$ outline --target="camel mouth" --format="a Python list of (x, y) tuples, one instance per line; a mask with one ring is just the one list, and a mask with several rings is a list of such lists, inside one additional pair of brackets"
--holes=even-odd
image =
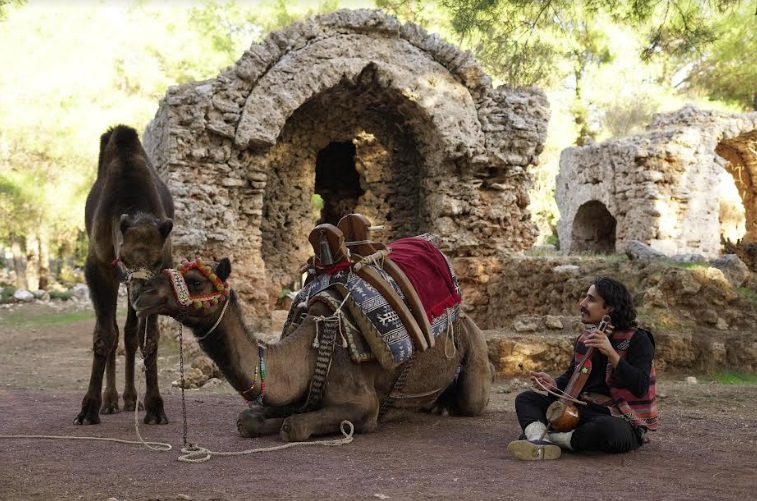
[(164, 298), (157, 298), (151, 299), (141, 295), (132, 304), (132, 305), (138, 318), (144, 318), (154, 314), (160, 314), (161, 307), (167, 304), (167, 300)]

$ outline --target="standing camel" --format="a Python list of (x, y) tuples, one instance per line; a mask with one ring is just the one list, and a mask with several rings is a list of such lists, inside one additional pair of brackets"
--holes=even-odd
[[(315, 296), (307, 303), (306, 313), (287, 335), (277, 342), (267, 345), (256, 339), (245, 323), (236, 293), (231, 289), (227, 280), (231, 272), (231, 262), (225, 258), (219, 262), (185, 261), (177, 269), (165, 270), (146, 283), (133, 304), (139, 317), (158, 314), (171, 316), (192, 330), (201, 347), (217, 364), (230, 384), (247, 400), (256, 404), (239, 414), (236, 427), (242, 436), (249, 437), (278, 433), (284, 441), (305, 441), (312, 435), (337, 433), (343, 420), (353, 422), (356, 432), (367, 433), (376, 430), (386, 404), (405, 409), (422, 409), (443, 406), (452, 414), (474, 416), (482, 413), (488, 403), (492, 378), (484, 335), (457, 304), (445, 313), (450, 323), (432, 346), (389, 368), (374, 359), (355, 364), (348, 345), (358, 341), (351, 337), (348, 343), (343, 326), (347, 323), (354, 324), (352, 314), (346, 310), (336, 314), (334, 308), (344, 301), (337, 290), (330, 287)], [(446, 267), (436, 270), (439, 274), (450, 273)], [(313, 399), (314, 387), (319, 396)]]
[[(159, 334), (156, 315), (137, 319), (132, 303), (139, 294), (144, 282), (162, 269), (173, 266), (170, 235), (173, 225), (174, 206), (170, 192), (149, 161), (134, 129), (122, 124), (111, 128), (101, 136), (97, 177), (86, 200), (85, 220), (89, 243), (84, 273), (96, 315), (96, 323), (93, 336), (93, 362), (89, 386), (74, 424), (85, 425), (100, 423), (100, 413), (109, 414), (119, 412), (118, 394), (116, 387), (116, 355), (118, 343), (118, 328), (116, 314), (119, 283), (125, 281), (128, 292), (128, 310), (124, 331), (125, 363), (124, 410), (133, 411), (139, 403), (135, 385), (135, 355), (138, 346), (141, 350), (146, 368), (146, 390), (144, 400), (145, 424), (163, 424), (168, 423), (159, 389), (157, 375), (157, 357)], [(106, 373), (106, 386), (103, 393), (101, 383)]]

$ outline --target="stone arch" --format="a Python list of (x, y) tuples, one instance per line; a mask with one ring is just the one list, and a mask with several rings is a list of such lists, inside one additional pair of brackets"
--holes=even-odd
[[(335, 144), (354, 145), (354, 167), (360, 186), (346, 204), (387, 228), (378, 238), (385, 240), (426, 232), (437, 234), (440, 246), (456, 264), (471, 271), (460, 279), (462, 290), (478, 290), (503, 262), (505, 253), (530, 248), (537, 234), (528, 212), (529, 167), (537, 164), (546, 136), (549, 103), (539, 89), (495, 88), (471, 55), (414, 25), (372, 10), (342, 10), (300, 21), (251, 46), (234, 66), (212, 80), (170, 88), (144, 135), (145, 148), (173, 192), (177, 208), (173, 244), (177, 255), (230, 256), (235, 264), (235, 286), (249, 314), (265, 326), (265, 319), (310, 252), (306, 237), (317, 219), (310, 202), (315, 191), (319, 154)], [(472, 310), (488, 301), (485, 294), (476, 293), (467, 299)]]
[(573, 221), (571, 249), (573, 252), (603, 254), (610, 254), (615, 252), (616, 230), (617, 221), (610, 213), (605, 205), (598, 201), (594, 200), (585, 203), (580, 206)]
[[(740, 240), (751, 242), (757, 241), (757, 189), (755, 185), (757, 174), (757, 131), (752, 131), (735, 137), (723, 139), (716, 147), (715, 151), (725, 162), (724, 166), (725, 178), (722, 183), (726, 189), (721, 189), (721, 209), (720, 213), (721, 235), (723, 239), (734, 243)], [(723, 220), (730, 217), (731, 220)]]
[[(638, 240), (667, 255), (686, 254), (700, 254), (707, 258), (717, 257), (723, 250), (721, 239), (721, 208), (725, 200), (718, 187), (725, 174), (733, 177), (744, 212), (744, 242), (754, 242), (757, 238), (757, 113), (731, 114), (687, 106), (675, 112), (655, 115), (645, 133), (578, 148), (568, 148), (562, 152), (556, 190), (556, 200), (560, 213), (558, 235), (563, 251), (571, 253), (573, 222), (580, 207), (590, 200), (600, 200), (617, 219), (616, 251), (623, 252), (631, 240)], [(739, 200), (727, 200), (737, 204)]]

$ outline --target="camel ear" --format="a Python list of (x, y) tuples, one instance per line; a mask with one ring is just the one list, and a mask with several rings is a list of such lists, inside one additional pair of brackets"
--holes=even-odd
[(173, 226), (173, 222), (171, 218), (166, 218), (161, 221), (159, 225), (159, 231), (164, 241), (167, 238), (171, 231)]
[(124, 213), (125, 214), (121, 214), (120, 219), (119, 225), (120, 231), (122, 235), (132, 226), (133, 222), (131, 218), (130, 218), (128, 214)]
[(215, 271), (216, 275), (224, 282), (227, 280), (231, 273), (231, 264), (229, 258), (223, 258), (219, 263)]

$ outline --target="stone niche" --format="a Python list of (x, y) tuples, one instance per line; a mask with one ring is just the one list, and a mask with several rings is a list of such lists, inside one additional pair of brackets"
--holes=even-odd
[[(454, 263), (472, 316), (487, 303), (485, 283), (501, 268), (505, 255), (531, 247), (537, 233), (528, 210), (529, 168), (536, 166), (545, 141), (549, 112), (546, 96), (536, 88), (494, 87), (471, 55), (410, 23), (404, 23), (377, 10), (343, 10), (307, 19), (268, 36), (261, 44), (253, 44), (235, 65), (210, 80), (170, 88), (144, 135), (145, 148), (174, 195), (176, 206), (174, 245), (176, 257), (232, 258), (232, 282), (255, 329), (267, 327), (272, 311), (286, 307), (281, 292), (297, 286), (298, 270), (312, 253), (306, 238), (317, 222), (334, 223), (345, 213), (359, 212), (386, 229), (372, 235), (381, 242), (428, 232), (438, 235), (440, 247)], [(323, 209), (314, 209), (312, 201), (316, 193), (323, 199)]]
[(561, 250), (565, 253), (623, 253), (631, 240), (638, 240), (667, 255), (698, 254), (710, 258), (720, 255), (724, 241), (753, 242), (757, 240), (757, 113), (735, 114), (701, 110), (687, 106), (676, 112), (656, 115), (644, 134), (610, 140), (589, 146), (570, 148), (562, 151), (556, 189), (556, 199), (560, 215), (557, 230)]

